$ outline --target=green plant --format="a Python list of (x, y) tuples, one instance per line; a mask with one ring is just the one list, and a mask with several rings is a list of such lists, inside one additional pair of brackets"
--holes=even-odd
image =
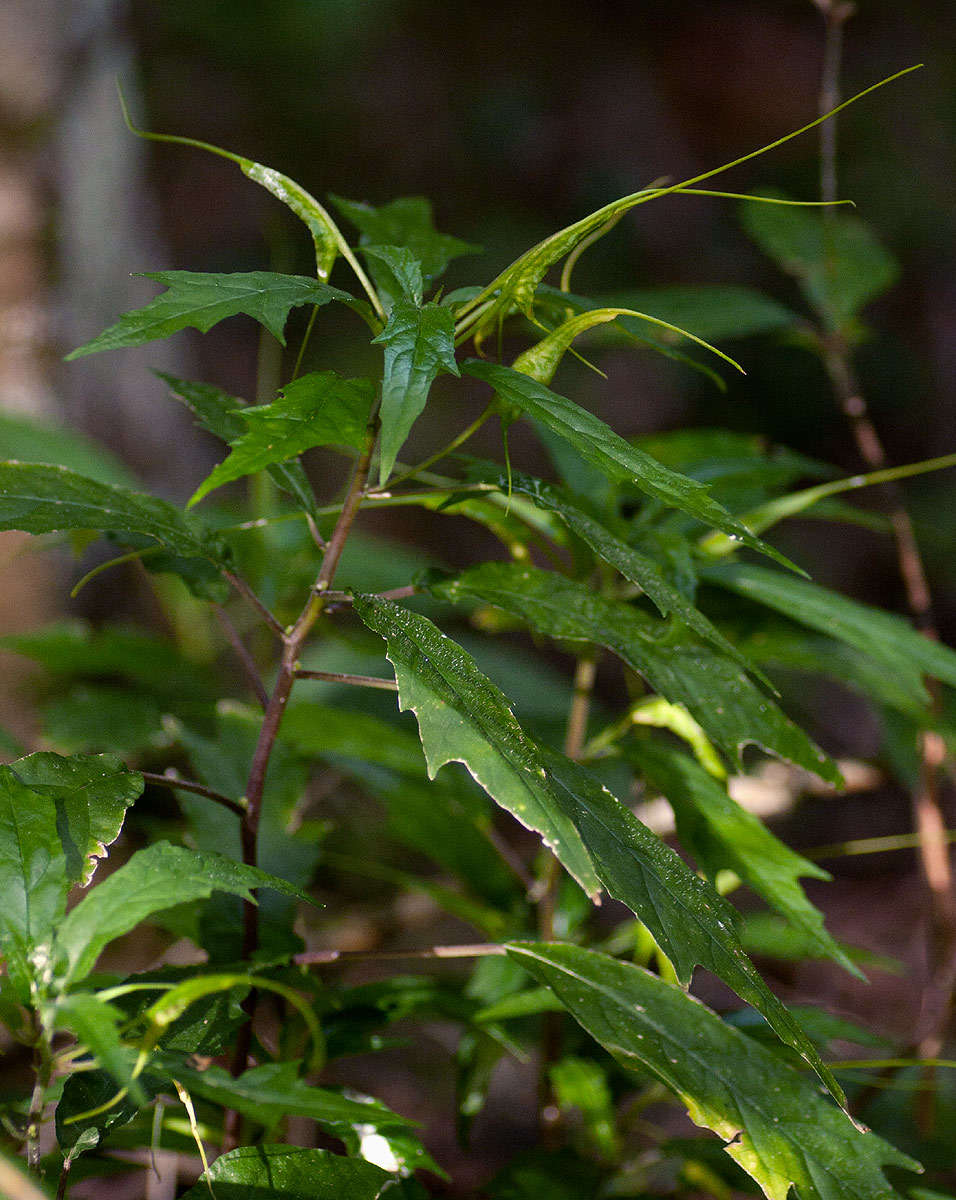
[[(86, 473), (40, 461), (0, 463), (0, 527), (42, 535), (67, 532), (79, 548), (103, 534), (124, 551), (86, 575), (131, 562), (148, 571), (179, 637), (65, 623), (1, 645), (41, 661), (58, 686), (43, 715), (52, 750), (25, 755), (0, 768), (0, 929), (5, 963), (0, 1013), (9, 1035), (32, 1053), (33, 1086), (6, 1106), (5, 1137), (62, 1196), (83, 1172), (105, 1169), (111, 1147), (223, 1150), (189, 1196), (361, 1198), (429, 1195), (416, 1170), (442, 1175), (409, 1122), (378, 1101), (316, 1082), (326, 1062), (388, 1045), (380, 1030), (399, 1020), (438, 1017), (456, 1024), (460, 1132), (465, 1138), (501, 1057), (538, 1053), (543, 1154), (520, 1157), (487, 1186), (488, 1197), (678, 1194), (727, 1196), (757, 1184), (775, 1200), (863, 1200), (894, 1195), (883, 1168), (918, 1169), (911, 1158), (850, 1119), (829, 1041), (868, 1042), (866, 1031), (782, 1004), (747, 956), (767, 914), (742, 921), (724, 895), (745, 883), (770, 906), (777, 953), (830, 959), (859, 974), (852, 950), (833, 939), (799, 881), (827, 873), (786, 846), (727, 792), (748, 744), (836, 787), (840, 769), (786, 713), (771, 681), (787, 670), (840, 679), (885, 715), (903, 772), (920, 729), (953, 736), (945, 708), (931, 705), (923, 676), (956, 687), (956, 653), (917, 635), (905, 621), (814, 585), (761, 535), (794, 514), (865, 522), (839, 493), (955, 464), (956, 456), (840, 481), (823, 464), (727, 431), (683, 432), (634, 445), (550, 385), (578, 336), (650, 347), (713, 375), (693, 347), (738, 365), (706, 340), (803, 327), (793, 312), (746, 289), (672, 289), (593, 301), (570, 291), (577, 256), (635, 206), (698, 189), (716, 170), (678, 185), (651, 185), (542, 241), (486, 285), (442, 294), (436, 283), (450, 260), (476, 248), (435, 230), (426, 201), (406, 198), (378, 208), (336, 198), (333, 208), (361, 234), (351, 246), (327, 210), (287, 177), (208, 145), (303, 219), (315, 241), (316, 275), (154, 273), (166, 290), (70, 357), (140, 344), (244, 312), (283, 342), (290, 311), (313, 307), (290, 378), (269, 404), (249, 405), (211, 385), (165, 377), (173, 396), (230, 449), (183, 510), (117, 483), (88, 447)], [(487, 940), (380, 953), (382, 960), (477, 962), (470, 975), (405, 976), (346, 986), (335, 969), (375, 953), (305, 948), (294, 918), (320, 863), (327, 880), (358, 876), (422, 894)], [(823, 229), (783, 197), (740, 197), (759, 241), (786, 264), (799, 258), (808, 299), (851, 338), (863, 305), (892, 280), (884, 258), (858, 220), (835, 213)], [(450, 575), (428, 563), (395, 564), (353, 527), (359, 512), (409, 505), (475, 522), (498, 538), (506, 557)], [(316, 312), (333, 303), (352, 309), (384, 354), (379, 378), (346, 378), (329, 368), (301, 372)], [(485, 406), (448, 444), (414, 466), (397, 461), (439, 375), (456, 376)], [(202, 949), (202, 965), (117, 975), (97, 968), (102, 950), (148, 921)], [(528, 420), (555, 462), (558, 484), (494, 462), (458, 453), (483, 423)], [(454, 640), (440, 631), (460, 606), (487, 633), (527, 628), (574, 659), (573, 682), (465, 634)], [(88, 885), (144, 787), (174, 791), (178, 812), (93, 888)], [(309, 780), (318, 768), (328, 790), (385, 809), (385, 834), (363, 807), (343, 850), (325, 812), (311, 810)], [(636, 781), (669, 800), (690, 866), (622, 802)], [(318, 496), (299, 456), (318, 447), (344, 452), (352, 465), (337, 501)], [(671, 1098), (725, 1142), (654, 1134), (644, 1111)], [(749, 1007), (720, 1017), (685, 991), (697, 965), (716, 975)], [(260, 473), (248, 510), (193, 508), (221, 486)], [(599, 662), (619, 662), (627, 702), (612, 713), (593, 699)], [(287, 1118), (309, 1118), (347, 1153), (285, 1144)], [(217, 635), (245, 673), (241, 698), (221, 701)], [(488, 800), (540, 837), (545, 848), (528, 862)], [(602, 891), (634, 914), (612, 926), (595, 918)], [(355, 294), (327, 282), (340, 257), (358, 282)], [(56, 1148), (41, 1156), (40, 1126), (54, 1112)], [(504, 366), (505, 332), (532, 342)], [(492, 679), (512, 676), (514, 704)], [(543, 280), (562, 261), (558, 287)]]

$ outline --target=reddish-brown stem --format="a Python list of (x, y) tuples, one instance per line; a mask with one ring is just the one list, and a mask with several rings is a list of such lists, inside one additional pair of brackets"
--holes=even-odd
[(268, 705), (268, 693), (260, 675), (253, 656), (243, 642), (239, 634), (225, 610), (219, 604), (214, 604), (214, 611), (225, 636), (241, 665), (249, 683), (263, 709)]
[[(246, 807), (241, 825), (241, 847), (244, 864), (257, 866), (257, 843), (263, 795), (270, 758), (296, 676), (301, 649), (315, 623), (322, 614), (329, 590), (353, 523), (365, 494), (378, 428), (377, 411), (373, 411), (367, 430), (364, 445), (353, 474), (342, 510), (327, 546), (311, 596), (291, 630), (283, 631), (283, 650), (275, 684), (268, 702), (250, 768), (245, 797)], [(241, 1074), (248, 1064), (255, 1004), (253, 991), (244, 1004), (248, 1019), (238, 1033), (232, 1064), (233, 1075)], [(258, 908), (248, 901), (243, 903), (243, 958), (249, 961), (258, 947)], [(240, 1116), (233, 1110), (226, 1114), (224, 1125), (224, 1149), (235, 1145)]]
[(147, 783), (172, 790), (179, 790), (193, 793), (211, 800), (227, 808), (240, 817), (245, 816), (245, 809), (241, 804), (214, 790), (196, 782), (181, 779), (171, 774), (159, 774), (142, 770), (138, 772)]
[[(940, 800), (940, 779), (946, 752), (940, 736), (932, 730), (922, 731), (920, 778), (912, 799), (922, 870), (927, 888), (931, 921), (930, 954), (930, 980), (924, 992), (917, 1038), (919, 1057), (934, 1058), (939, 1054), (952, 1013), (956, 988), (956, 894), (945, 821)], [(819, 335), (823, 359), (837, 402), (849, 424), (860, 456), (870, 472), (884, 468), (888, 460), (854, 370), (849, 344), (839, 331)], [(938, 641), (931, 594), (922, 557), (902, 492), (897, 484), (886, 484), (885, 490), (900, 572), (913, 625), (926, 637)], [(819, 103), (821, 113), (831, 111), (839, 101), (843, 25), (855, 12), (855, 5), (845, 0), (813, 0), (824, 14), (826, 33)], [(836, 119), (821, 125), (820, 160), (821, 200), (836, 200)], [(926, 1133), (933, 1127), (935, 1103), (931, 1087), (920, 1095), (918, 1120)], [(940, 713), (940, 695), (937, 683), (928, 679), (932, 715)], [(824, 209), (825, 216), (832, 220), (832, 210)], [(821, 312), (825, 324), (828, 314)]]
[(229, 582), (243, 597), (247, 599), (263, 618), (272, 630), (280, 637), (284, 636), (285, 630), (282, 624), (259, 598), (249, 584), (241, 577), (227, 570), (224, 575)]

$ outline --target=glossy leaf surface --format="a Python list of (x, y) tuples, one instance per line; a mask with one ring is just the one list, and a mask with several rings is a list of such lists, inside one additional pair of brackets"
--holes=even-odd
[(602, 645), (613, 651), (667, 700), (684, 705), (713, 740), (737, 763), (742, 747), (749, 742), (837, 783), (840, 777), (834, 765), (782, 711), (750, 681), (733, 660), (685, 635), (669, 636), (667, 626), (626, 603), (604, 598), (585, 585), (556, 574), (514, 564), (489, 563), (470, 569), (453, 580), (435, 585), (433, 591), (452, 602), (472, 601), (491, 604), (517, 615), (534, 629), (552, 637)]
[(284, 345), (284, 329), (290, 308), (306, 304), (323, 305), (334, 299), (351, 302), (349, 294), (306, 277), (263, 272), (212, 274), (182, 271), (144, 273), (168, 289), (143, 307), (126, 314), (92, 341), (71, 352), (66, 358), (75, 359), (89, 354), (142, 344), (167, 337), (188, 327), (206, 332), (223, 319), (239, 314), (246, 314), (261, 323)]
[(142, 793), (143, 781), (138, 772), (131, 771), (115, 756), (106, 754), (93, 756), (77, 755), (66, 757), (51, 752), (39, 752), (13, 762), (8, 769), (17, 779), (34, 793), (52, 800), (56, 811), (57, 829), (66, 861), (67, 880), (71, 883), (89, 884), (99, 860), (120, 833), (127, 809)]
[(685, 993), (636, 966), (575, 946), (517, 943), (508, 951), (534, 978), (552, 988), (577, 1021), (623, 1065), (656, 1078), (682, 1100), (695, 1124), (711, 1129), (726, 1142), (725, 1149), (759, 1184), (769, 1200), (787, 1200), (793, 1187), (799, 1200), (891, 1200), (899, 1195), (888, 1184), (882, 1170), (886, 1164), (916, 1170), (918, 1165), (871, 1132), (863, 1132), (842, 1112), (822, 1097), (815, 1085)]
[(789, 921), (806, 934), (815, 957), (829, 957), (854, 974), (860, 974), (824, 927), (822, 913), (808, 900), (798, 880), (802, 877), (829, 879), (829, 873), (793, 851), (775, 837), (759, 818), (736, 803), (721, 784), (692, 758), (657, 741), (642, 740), (627, 747), (627, 757), (638, 765), (646, 779), (667, 798), (673, 808), (680, 841), (712, 881), (721, 869), (731, 869)]
[(611, 896), (625, 903), (642, 920), (673, 965), (679, 979), (688, 984), (696, 964), (710, 970), (761, 1013), (779, 1037), (809, 1063), (836, 1097), (842, 1100), (841, 1089), (809, 1039), (787, 1009), (771, 991), (745, 953), (736, 931), (734, 910), (672, 850), (650, 831), (587, 769), (553, 752), (545, 753), (550, 780), (565, 809), (575, 823), (592, 858), (599, 877)]
[(701, 636), (747, 668), (752, 669), (738, 650), (688, 598), (672, 584), (655, 559), (634, 549), (604, 525), (568, 500), (559, 488), (521, 473), (513, 473), (510, 479), (498, 476), (497, 483), (512, 493), (529, 497), (537, 506), (557, 514), (568, 528), (606, 562), (615, 567), (623, 577), (641, 588), (664, 616), (674, 614)]
[(394, 303), (385, 328), (373, 341), (385, 347), (385, 364), (381, 398), (380, 481), (384, 485), (413, 424), (425, 406), (431, 384), (440, 372), (446, 371), (456, 376), (460, 374), (454, 353), (454, 326), (450, 311), (432, 302), (421, 307), (405, 299)]
[(219, 556), (215, 544), (207, 538), (202, 528), (192, 523), (173, 506), (160, 498), (98, 482), (60, 467), (6, 462), (0, 464), (0, 528), (39, 533), (73, 530), (91, 530), (148, 536), (169, 551), (184, 558)]
[(402, 197), (379, 207), (335, 196), (331, 198), (337, 210), (361, 231), (363, 243), (406, 247), (420, 263), (426, 281), (430, 282), (442, 274), (450, 261), (457, 257), (478, 253), (480, 248), (452, 236), (440, 233), (435, 229), (431, 203), (423, 197)]
[(876, 609), (804, 580), (798, 580), (753, 564), (732, 562), (705, 568), (702, 574), (705, 579), (776, 610), (793, 620), (855, 647), (883, 666), (917, 703), (927, 699), (921, 676), (925, 673), (956, 687), (956, 650), (922, 636), (902, 617)]
[(492, 363), (471, 359), (462, 365), (465, 372), (490, 384), (504, 403), (539, 422), (571, 444), (585, 460), (611, 479), (632, 483), (644, 493), (697, 519), (778, 560), (782, 556), (758, 539), (711, 497), (700, 483), (665, 467), (644, 452), (633, 446), (593, 414), (518, 371)]
[(106, 880), (89, 892), (61, 923), (57, 931), (56, 950), (68, 981), (81, 979), (92, 969), (101, 950), (112, 940), (130, 931), (152, 914), (165, 908), (210, 896), (215, 891), (225, 891), (251, 900), (253, 888), (267, 887), (308, 901), (308, 897), (297, 887), (272, 875), (216, 854), (196, 852), (164, 842), (158, 842), (135, 854)]
[(183, 1200), (209, 1200), (211, 1194), (219, 1200), (378, 1200), (388, 1195), (386, 1188), (392, 1178), (387, 1172), (367, 1162), (335, 1155), (331, 1151), (276, 1144), (264, 1144), (238, 1148), (221, 1155), (202, 1176), (199, 1182), (184, 1195)]
[(210, 492), (226, 483), (291, 459), (316, 446), (331, 445), (359, 448), (363, 443), (375, 386), (365, 379), (343, 379), (332, 370), (304, 375), (281, 389), (276, 400), (268, 405), (250, 406), (239, 411), (239, 417), (247, 431), (233, 441), (230, 456), (216, 467), (190, 498), (189, 504), (193, 505)]
[(574, 826), (556, 805), (538, 749), (520, 727), (506, 698), (477, 667), (472, 657), (437, 628), (429, 619), (393, 603), (373, 596), (355, 596), (354, 611), (367, 626), (386, 640), (389, 659), (395, 668), (401, 711), (414, 710), (431, 778), (447, 762), (460, 760), (491, 797), (527, 827), (536, 830), (589, 895), (596, 895), (600, 885), (586, 851)]
[[(172, 395), (186, 406), (196, 417), (200, 425), (222, 440), (230, 443), (242, 438), (247, 433), (247, 422), (243, 420), (241, 410), (247, 407), (244, 401), (211, 385), (183, 380), (163, 372), (155, 372), (169, 387)], [(283, 462), (270, 465), (267, 470), (277, 485), (293, 496), (305, 510), (310, 511), (315, 507), (315, 498), (304, 470), (299, 462)]]

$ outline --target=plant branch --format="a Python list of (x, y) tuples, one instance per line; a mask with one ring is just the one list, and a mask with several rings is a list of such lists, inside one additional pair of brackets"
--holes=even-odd
[(322, 950), (307, 951), (294, 957), (293, 962), (299, 965), (315, 966), (361, 962), (379, 962), (413, 960), (464, 959), (507, 954), (505, 946), (495, 943), (478, 943), (474, 944), (439, 945), (416, 949), (371, 951)]
[[(379, 426), (377, 408), (370, 415), (363, 448), (356, 465), (341, 512), (328, 544), (312, 593), (294, 626), (283, 635), (283, 651), (274, 688), (268, 702), (250, 768), (245, 797), (247, 807), (241, 825), (241, 840), (243, 863), (256, 867), (258, 835), (267, 770), (278, 732), (297, 673), (299, 656), (304, 643), (327, 602), (327, 593), (332, 582), (348, 536), (365, 494)], [(243, 1003), (248, 1018), (238, 1032), (232, 1064), (233, 1075), (241, 1074), (247, 1066), (252, 1034), (252, 1021), (255, 1011), (255, 992)], [(247, 900), (243, 905), (243, 959), (251, 959), (258, 946), (258, 908)], [(239, 1122), (237, 1110), (230, 1110), (224, 1123), (224, 1147), (235, 1145)]]
[[(927, 728), (921, 732), (920, 780), (912, 798), (922, 871), (927, 887), (931, 920), (930, 979), (924, 991), (917, 1037), (920, 1058), (938, 1058), (952, 1013), (956, 988), (956, 890), (940, 793), (940, 779), (946, 748), (939, 734)], [(870, 471), (882, 470), (888, 461), (884, 446), (869, 413), (845, 337), (839, 331), (820, 335), (823, 359), (837, 402), (849, 424), (861, 458)], [(925, 568), (901, 489), (893, 482), (885, 484), (900, 573), (904, 583), (908, 607), (915, 627), (930, 640), (939, 640)], [(839, 98), (843, 27), (856, 8), (844, 0), (813, 0), (824, 14), (826, 33), (819, 105), (821, 112), (835, 110)], [(833, 200), (836, 192), (836, 120), (823, 125), (820, 146), (821, 200)], [(927, 1133), (934, 1123), (934, 1097), (928, 1090), (918, 1113), (919, 1123)], [(930, 678), (931, 715), (939, 715), (941, 700), (939, 686)]]
[[(226, 571), (224, 575), (231, 585), (253, 605), (271, 628), (278, 636), (283, 637), (286, 629), (259, 598), (248, 583), (234, 572)], [(268, 522), (260, 518), (252, 525), (258, 527)]]
[(244, 817), (246, 810), (243, 805), (212, 789), (196, 782), (181, 779), (174, 774), (161, 774), (141, 770), (137, 771), (147, 783), (172, 790), (179, 790), (197, 794), (213, 801), (227, 808), (240, 817)]
[[(493, 404), (489, 404), (483, 412), (473, 422), (446, 445), (418, 464), (405, 470), (399, 475), (388, 480), (384, 490), (390, 490), (398, 484), (417, 475), (418, 473), (427, 469), (453, 452), (466, 441), (493, 415), (494, 409)], [(370, 495), (377, 494), (373, 491)]]
[(263, 709), (268, 705), (268, 693), (260, 675), (253, 656), (245, 645), (228, 615), (221, 605), (213, 603), (213, 607), (224, 634), (241, 665), (249, 683)]
[(393, 691), (397, 691), (397, 683), (393, 680), (363, 675), (330, 672), (298, 668), (295, 673), (297, 679), (310, 679), (359, 686), (368, 688)]

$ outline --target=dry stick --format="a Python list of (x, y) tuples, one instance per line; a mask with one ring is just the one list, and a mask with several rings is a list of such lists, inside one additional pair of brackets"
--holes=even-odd
[[(278, 673), (272, 694), (268, 702), (251, 765), (245, 794), (246, 806), (241, 826), (242, 861), (249, 866), (257, 866), (257, 841), (265, 779), (273, 747), (297, 673), (299, 656), (306, 638), (323, 611), (329, 589), (353, 523), (364, 497), (378, 429), (378, 416), (376, 408), (370, 418), (363, 448), (355, 468), (346, 499), (329, 542), (311, 595), (294, 626), (283, 634), (283, 649)], [(239, 1031), (231, 1067), (234, 1076), (247, 1069), (256, 996), (254, 990), (243, 1005), (248, 1018)], [(243, 904), (243, 935), (242, 955), (247, 961), (258, 947), (258, 908), (246, 900)], [(240, 1115), (236, 1110), (229, 1110), (224, 1121), (224, 1150), (236, 1145)]]
[[(956, 891), (939, 793), (941, 768), (945, 758), (945, 746), (937, 732), (928, 729), (921, 734), (920, 780), (912, 799), (922, 869), (928, 891), (931, 923), (930, 980), (924, 991), (918, 1031), (918, 1055), (923, 1058), (938, 1058), (950, 1019), (956, 991)], [(888, 459), (881, 439), (869, 415), (867, 405), (854, 370), (849, 346), (840, 332), (820, 335), (824, 364), (841, 411), (848, 421), (861, 458), (871, 471), (885, 468)], [(939, 640), (925, 568), (901, 489), (894, 483), (884, 485), (889, 502), (889, 515), (908, 607), (915, 626), (927, 639)], [(842, 0), (813, 0), (824, 16), (826, 33), (819, 105), (821, 113), (829, 111), (838, 103), (843, 27), (856, 8)], [(837, 188), (836, 119), (821, 125), (821, 200), (834, 201)], [(926, 1133), (933, 1127), (934, 1099), (929, 1088), (920, 1098), (918, 1117)], [(940, 692), (935, 680), (927, 680), (933, 715), (940, 711)], [(832, 210), (824, 208), (824, 221), (833, 221)]]
[(241, 817), (245, 815), (245, 809), (243, 805), (212, 789), (196, 782), (181, 779), (174, 775), (168, 774), (160, 774), (141, 770), (137, 771), (147, 783), (173, 790), (180, 790), (193, 793), (214, 801)]
[(297, 965), (318, 966), (323, 965), (411, 960), (452, 959), (463, 959), (506, 954), (505, 946), (495, 943), (478, 943), (474, 944), (440, 945), (406, 950), (352, 951), (330, 949), (307, 951), (295, 956), (293, 960)]
[[(561, 1013), (544, 1013), (538, 1092), (539, 1118), (542, 1141), (547, 1146), (553, 1146), (559, 1115), (550, 1081), (550, 1067), (560, 1057), (562, 1036), (563, 1018)], [(566, 729), (564, 752), (569, 759), (576, 760), (580, 758), (586, 739), (587, 725), (597, 668), (597, 654), (591, 651), (577, 660), (573, 684), (573, 693)], [(538, 906), (538, 928), (541, 941), (554, 940), (554, 920), (560, 882), (560, 866), (556, 857), (552, 856), (548, 861), (543, 881), (544, 887)]]
[(384, 690), (397, 691), (397, 683), (391, 679), (356, 674), (340, 673), (298, 668), (296, 672), (296, 678), (317, 680)]
[(243, 642), (237, 630), (223, 607), (218, 604), (213, 604), (214, 610), (223, 631), (241, 665), (249, 683), (256, 695), (261, 706), (264, 710), (268, 703), (268, 693), (259, 673), (258, 668), (252, 655)]

